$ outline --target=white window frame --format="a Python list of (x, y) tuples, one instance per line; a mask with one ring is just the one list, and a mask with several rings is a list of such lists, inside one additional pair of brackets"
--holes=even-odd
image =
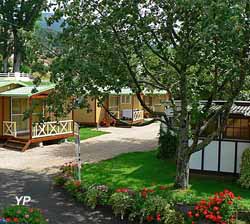
[(121, 95), (120, 98), (121, 104), (131, 104), (132, 99), (131, 95)]

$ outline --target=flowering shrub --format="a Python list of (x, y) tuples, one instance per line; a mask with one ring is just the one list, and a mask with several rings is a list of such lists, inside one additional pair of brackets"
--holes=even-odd
[(6, 224), (4, 223), (11, 224), (47, 224), (47, 222), (41, 213), (42, 212), (38, 209), (25, 207), (26, 206), (13, 206), (5, 209), (4, 210), (2, 214), (2, 216), (4, 217), (0, 218), (0, 224)]
[(201, 220), (206, 220), (211, 223), (222, 224), (236, 223), (235, 222), (235, 213), (236, 215), (238, 205), (237, 200), (240, 200), (240, 196), (236, 198), (234, 194), (228, 190), (224, 190), (224, 192), (217, 193), (207, 201), (208, 200), (201, 200), (195, 207), (193, 211), (188, 211), (187, 215), (192, 224), (198, 223)]
[(143, 204), (140, 213), (141, 211), (141, 222), (144, 220), (148, 222), (153, 222), (170, 224), (179, 224), (184, 223), (184, 220), (182, 216), (173, 209), (171, 207), (167, 200), (158, 195), (148, 195)]
[(107, 203), (109, 196), (109, 190), (107, 186), (105, 185), (95, 185), (97, 186), (92, 186), (87, 189), (85, 196), (84, 202), (93, 209), (98, 205), (103, 205), (107, 204)]
[(120, 214), (121, 215), (121, 219), (123, 219), (125, 215), (130, 213), (133, 209), (135, 206), (136, 201), (134, 195), (133, 191), (130, 190), (126, 188), (122, 188), (124, 189), (117, 189), (116, 192), (112, 194), (109, 200), (109, 203), (112, 207), (113, 211), (116, 216)]

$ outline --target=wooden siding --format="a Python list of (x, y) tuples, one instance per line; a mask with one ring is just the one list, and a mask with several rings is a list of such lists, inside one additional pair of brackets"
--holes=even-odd
[(11, 119), (10, 114), (10, 98), (8, 97), (0, 97), (0, 123), (1, 121), (0, 126), (0, 136), (2, 136), (3, 135), (2, 130), (2, 122), (5, 121), (9, 121)]
[(74, 120), (77, 122), (82, 124), (87, 123), (96, 123), (96, 101), (90, 97), (88, 97), (88, 99), (89, 109), (85, 108), (81, 109), (78, 109), (74, 110)]

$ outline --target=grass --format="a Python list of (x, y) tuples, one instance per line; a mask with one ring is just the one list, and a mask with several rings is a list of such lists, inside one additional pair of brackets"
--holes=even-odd
[[(96, 130), (92, 128), (86, 127), (82, 127), (80, 130), (80, 140), (84, 140), (95, 137), (106, 134), (110, 133), (108, 132)], [(71, 137), (72, 138), (67, 139), (72, 142), (72, 140), (73, 142), (75, 138)]]
[(171, 197), (177, 201), (188, 201), (188, 197), (192, 200), (200, 200), (202, 196), (206, 198), (217, 192), (225, 190), (223, 189), (228, 189), (234, 192), (237, 196), (239, 195), (244, 198), (241, 203), (246, 207), (250, 209), (250, 194), (249, 190), (246, 190), (239, 187), (236, 182), (228, 178), (192, 175), (190, 181), (191, 186), (190, 190), (184, 191), (175, 190), (172, 186), (175, 178), (175, 164), (172, 160), (166, 161), (158, 160), (156, 157), (156, 151), (152, 151), (148, 152), (140, 152), (124, 154), (109, 160), (104, 161), (94, 164), (87, 164), (84, 166), (82, 176), (85, 183), (90, 184), (98, 183), (101, 184), (105, 184), (113, 188), (128, 187), (137, 190), (145, 187), (156, 188), (163, 185), (165, 186), (169, 186), (169, 193)]

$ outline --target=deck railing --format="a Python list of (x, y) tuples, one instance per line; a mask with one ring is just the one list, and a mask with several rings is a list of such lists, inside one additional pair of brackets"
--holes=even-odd
[(133, 112), (133, 121), (143, 120), (144, 118), (144, 111), (142, 110), (136, 110), (134, 111)]
[(12, 136), (16, 137), (17, 136), (16, 123), (17, 122), (7, 121), (3, 121), (3, 135), (6, 136)]
[(26, 80), (24, 81), (32, 80), (32, 76), (31, 75), (27, 73), (22, 73), (17, 72), (13, 73), (0, 73), (0, 78), (4, 78), (14, 80), (12, 79), (17, 80)]
[(61, 121), (57, 121), (41, 123), (37, 123), (33, 124), (32, 133), (32, 138), (36, 138), (53, 136), (65, 134), (69, 134), (74, 132), (73, 127), (73, 120), (65, 120)]

